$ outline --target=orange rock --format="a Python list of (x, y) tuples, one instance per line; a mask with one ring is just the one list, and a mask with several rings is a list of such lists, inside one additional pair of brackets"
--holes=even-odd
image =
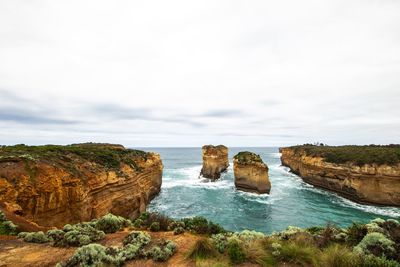
[(226, 170), (229, 166), (228, 153), (228, 148), (222, 145), (215, 146), (211, 145), (206, 145), (202, 147), (203, 166), (201, 171), (201, 175), (206, 178), (209, 178), (213, 180), (220, 178), (221, 173)]

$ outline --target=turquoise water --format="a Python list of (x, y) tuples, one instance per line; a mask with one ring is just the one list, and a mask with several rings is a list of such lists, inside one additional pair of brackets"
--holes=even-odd
[(321, 190), (305, 183), (297, 176), (289, 172), (287, 167), (280, 166), (280, 155), (277, 148), (230, 148), (229, 153), (230, 160), (239, 151), (248, 150), (258, 153), (269, 166), (269, 174), (272, 185), (271, 193), (267, 195), (260, 195), (238, 191), (234, 188), (232, 164), (226, 173), (222, 175), (221, 179), (215, 182), (209, 182), (205, 179), (199, 179), (202, 161), (200, 148), (146, 148), (145, 150), (159, 152), (164, 164), (163, 182), (161, 192), (149, 205), (149, 211), (156, 211), (175, 218), (179, 218), (200, 215), (220, 224), (227, 229), (234, 230), (252, 229), (268, 233), (285, 229), (288, 225), (295, 225), (301, 227), (306, 227), (325, 224), (331, 222), (341, 226), (347, 226), (353, 221), (366, 222), (376, 217), (389, 218), (400, 218), (400, 208), (363, 205), (352, 202), (327, 191)]

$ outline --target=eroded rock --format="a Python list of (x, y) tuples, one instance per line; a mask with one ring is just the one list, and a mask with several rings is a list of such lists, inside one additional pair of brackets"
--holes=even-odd
[(271, 189), (271, 184), (269, 180), (268, 171), (268, 167), (262, 160), (260, 156), (254, 153), (245, 151), (241, 152), (234, 156), (233, 162), (234, 166), (235, 185), (237, 189), (244, 191), (254, 192), (262, 194), (265, 193), (269, 193)]
[(213, 180), (220, 178), (221, 173), (225, 171), (229, 167), (228, 152), (228, 147), (221, 145), (216, 146), (210, 145), (206, 145), (202, 147), (203, 168), (202, 166), (201, 174), (203, 177), (212, 179)]

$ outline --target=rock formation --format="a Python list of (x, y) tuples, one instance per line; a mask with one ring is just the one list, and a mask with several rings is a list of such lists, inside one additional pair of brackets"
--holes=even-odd
[(221, 172), (225, 171), (229, 167), (228, 152), (228, 148), (222, 145), (215, 146), (211, 145), (206, 145), (202, 147), (203, 166), (200, 174), (204, 177), (209, 178), (213, 180), (220, 178)]
[(400, 206), (400, 164), (393, 165), (379, 164), (365, 164), (360, 166), (351, 162), (340, 164), (327, 162), (323, 156), (311, 156), (306, 154), (305, 150), (298, 147), (280, 148), (282, 165), (289, 167), (293, 173), (297, 174), (306, 182), (319, 187), (333, 191), (344, 197), (360, 203), (366, 203), (382, 205)]
[(144, 211), (150, 200), (160, 191), (163, 167), (159, 154), (127, 149), (119, 145), (97, 144), (89, 143), (65, 146), (55, 146), (51, 145), (34, 147), (21, 145), (0, 147), (0, 203), (3, 203), (3, 207), (12, 207), (13, 212), (41, 226), (53, 226), (60, 227), (67, 223), (73, 223), (90, 220), (104, 215), (109, 212), (126, 217), (134, 218)]
[(269, 180), (268, 171), (268, 167), (262, 160), (260, 156), (251, 152), (239, 152), (234, 158), (233, 162), (234, 166), (234, 170), (235, 184), (236, 188), (240, 190), (261, 193), (269, 193), (271, 188), (271, 184)]

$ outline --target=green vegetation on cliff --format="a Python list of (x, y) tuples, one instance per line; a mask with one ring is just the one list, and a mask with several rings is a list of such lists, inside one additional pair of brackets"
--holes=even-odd
[(236, 155), (234, 157), (238, 162), (240, 164), (247, 165), (245, 164), (260, 163), (264, 163), (259, 155), (252, 152), (247, 151), (243, 151), (241, 152), (240, 152)]
[(146, 152), (138, 150), (126, 149), (120, 145), (107, 144), (89, 143), (85, 143), (81, 144), (74, 144), (65, 146), (59, 145), (28, 146), (23, 144), (11, 146), (0, 146), (0, 161), (7, 161), (24, 160), (26, 163), (26, 167), (34, 178), (34, 169), (31, 169), (30, 161), (42, 161), (55, 163), (68, 169), (75, 172), (79, 171), (73, 164), (84, 161), (90, 161), (108, 170), (119, 170), (121, 162), (129, 165), (139, 171), (139, 167), (136, 165), (135, 160), (140, 159), (146, 160), (147, 156)]
[(304, 145), (289, 147), (294, 149), (296, 154), (303, 152), (308, 156), (317, 157), (322, 157), (327, 162), (340, 164), (347, 163), (353, 163), (360, 166), (366, 164), (379, 164), (377, 165), (386, 164), (391, 165), (400, 163), (400, 145), (393, 145), (381, 146), (377, 145), (359, 146), (352, 145), (340, 146), (333, 146), (313, 145), (308, 144)]

